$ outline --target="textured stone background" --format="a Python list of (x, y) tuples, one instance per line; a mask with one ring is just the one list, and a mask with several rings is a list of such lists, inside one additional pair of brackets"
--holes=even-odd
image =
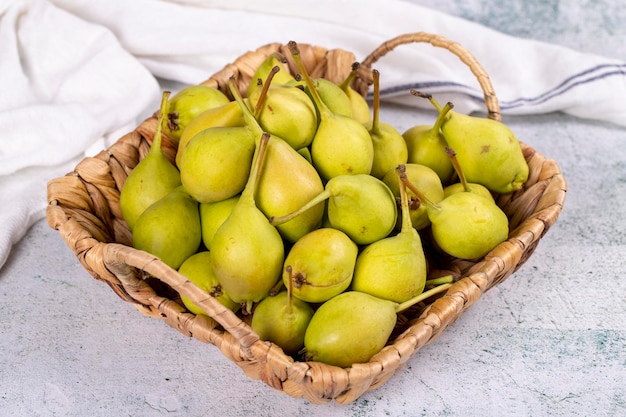
[[(246, 377), (215, 348), (184, 337), (160, 321), (143, 316), (86, 273), (58, 236), (44, 221), (38, 222), (16, 248), (0, 274), (0, 332), (0, 416), (346, 416), (613, 416), (626, 415), (626, 273), (623, 268), (626, 251), (626, 131), (619, 127), (552, 114), (532, 117), (508, 117), (507, 121), (520, 138), (542, 153), (557, 160), (569, 184), (564, 212), (529, 261), (507, 281), (490, 291), (436, 341), (419, 352), (404, 368), (383, 386), (348, 405), (314, 406), (303, 400), (288, 397)], [(626, 11), (618, 1), (527, 1), (521, 2), (440, 0), (416, 2), (517, 35), (549, 41), (585, 51), (625, 59)], [(417, 122), (412, 110), (386, 107), (382, 116), (401, 130)]]

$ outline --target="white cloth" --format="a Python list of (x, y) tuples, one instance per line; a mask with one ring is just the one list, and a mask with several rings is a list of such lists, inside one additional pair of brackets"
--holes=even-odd
[[(81, 158), (107, 146), (139, 122), (139, 118), (151, 112), (161, 93), (157, 79), (192, 85), (202, 81), (245, 52), (271, 42), (294, 41), (353, 51), (360, 60), (384, 41), (401, 34), (421, 31), (435, 33), (459, 42), (475, 56), (489, 74), (504, 114), (525, 114), (564, 111), (571, 115), (626, 125), (626, 109), (621, 100), (626, 94), (626, 63), (541, 42), (511, 37), (480, 25), (399, 0), (381, 2), (373, 0), (317, 0), (310, 3), (282, 0), (177, 0), (109, 0), (103, 3), (85, 0), (5, 0), (0, 5), (0, 267), (4, 264), (12, 246), (46, 210), (46, 181), (70, 171)], [(411, 87), (441, 96), (441, 101), (452, 100), (459, 111), (483, 110), (482, 93), (469, 69), (450, 53), (427, 45), (414, 44), (401, 46), (374, 65), (380, 70), (383, 99), (425, 105), (407, 93)]]

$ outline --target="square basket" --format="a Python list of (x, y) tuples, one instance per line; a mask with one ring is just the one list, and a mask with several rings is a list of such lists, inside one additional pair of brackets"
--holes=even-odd
[[(303, 397), (315, 404), (330, 402), (348, 403), (384, 383), (423, 347), (435, 339), (489, 289), (506, 279), (522, 265), (535, 250), (540, 240), (556, 221), (562, 209), (566, 192), (566, 182), (555, 161), (545, 157), (521, 141), (523, 153), (529, 166), (530, 175), (522, 189), (510, 194), (496, 196), (496, 201), (510, 220), (510, 236), (483, 258), (475, 261), (447, 258), (438, 261), (429, 273), (436, 276), (451, 274), (456, 281), (448, 290), (400, 314), (396, 328), (386, 346), (366, 363), (358, 363), (346, 369), (315, 362), (300, 361), (283, 353), (280, 347), (260, 339), (250, 327), (249, 318), (233, 313), (153, 255), (133, 249), (131, 234), (120, 212), (120, 191), (128, 175), (147, 153), (156, 130), (157, 118), (153, 116), (145, 120), (134, 130), (125, 135), (109, 148), (92, 157), (86, 157), (69, 173), (48, 183), (47, 221), (50, 227), (57, 230), (89, 274), (108, 285), (123, 300), (134, 304), (141, 313), (161, 319), (183, 334), (214, 345), (249, 376), (293, 397)], [(488, 76), (472, 55), (457, 43), (436, 35), (420, 32), (400, 36), (384, 43), (360, 63), (360, 72), (352, 85), (362, 96), (366, 94), (371, 83), (371, 64), (399, 45), (414, 42), (423, 42), (449, 50), (469, 66), (483, 90), (488, 117), (499, 120), (499, 105)], [(258, 65), (271, 53), (278, 51), (289, 57), (287, 45), (274, 43), (244, 54), (201, 84), (217, 87), (230, 96), (228, 81), (233, 77), (240, 91), (245, 91)], [(344, 79), (356, 60), (351, 52), (308, 45), (300, 45), (301, 56), (311, 75), (338, 82)], [(180, 294), (187, 296), (203, 308), (209, 315), (195, 315), (186, 310), (180, 299)], [(163, 149), (170, 161), (174, 162), (177, 143), (163, 134)], [(296, 71), (291, 59), (291, 71)]]

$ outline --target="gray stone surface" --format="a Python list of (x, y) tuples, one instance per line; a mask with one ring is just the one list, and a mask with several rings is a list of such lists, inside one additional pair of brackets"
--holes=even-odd
[[(133, 306), (120, 300), (110, 289), (87, 274), (54, 230), (40, 220), (16, 247), (0, 273), (0, 333), (0, 416), (315, 416), (619, 416), (626, 414), (626, 274), (623, 267), (626, 254), (626, 129), (551, 113), (550, 115), (504, 118), (521, 140), (558, 162), (568, 182), (567, 200), (562, 215), (524, 266), (507, 280), (487, 293), (435, 342), (424, 348), (383, 386), (348, 405), (331, 404), (320, 406), (287, 396), (247, 377), (214, 347), (183, 336), (159, 320), (143, 316)], [(517, 3), (512, 9), (501, 1), (440, 1), (418, 2), (519, 35), (541, 39), (608, 56), (626, 59), (624, 9), (607, 0), (592, 2), (530, 1)], [(403, 108), (388, 106), (382, 115), (401, 130), (431, 117)]]

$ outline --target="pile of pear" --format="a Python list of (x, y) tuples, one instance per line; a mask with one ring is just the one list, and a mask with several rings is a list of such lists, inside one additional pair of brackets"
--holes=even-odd
[[(342, 84), (311, 77), (302, 63), (297, 43), (291, 41), (288, 47), (298, 71), (291, 72), (284, 55), (273, 53), (258, 67), (246, 91), (240, 92), (231, 79), (227, 92), (203, 85), (185, 87), (175, 95), (163, 92), (156, 131), (149, 151), (130, 173), (120, 192), (120, 209), (132, 234), (132, 246), (162, 260), (250, 324), (262, 340), (274, 343), (294, 358), (342, 367), (368, 361), (388, 343), (400, 312), (451, 286), (451, 280), (427, 279), (431, 254), (425, 249), (424, 238), (435, 243), (427, 248), (456, 258), (479, 259), (509, 237), (509, 221), (492, 196), (521, 189), (528, 176), (528, 167), (514, 133), (501, 122), (454, 112), (451, 102), (442, 107), (430, 96), (411, 92), (431, 101), (438, 114), (432, 125), (417, 125), (401, 133), (395, 127), (380, 120), (380, 72), (373, 70), (373, 107), (350, 86), (359, 69), (356, 63)], [(161, 144), (163, 133), (179, 143), (173, 163), (164, 156)], [(192, 314), (207, 314), (183, 294), (180, 300)]]

